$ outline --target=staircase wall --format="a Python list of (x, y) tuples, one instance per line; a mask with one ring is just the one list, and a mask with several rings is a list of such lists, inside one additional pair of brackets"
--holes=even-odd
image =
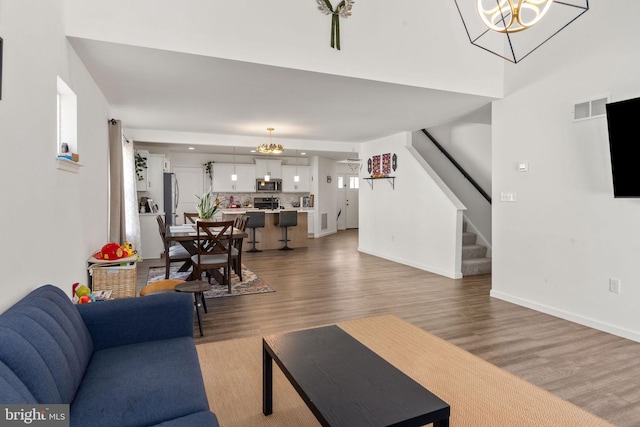
[(464, 206), (444, 184), (437, 175), (411, 145), (412, 134), (406, 132), (364, 143), (360, 152), (365, 164), (360, 176), (364, 178), (368, 176), (366, 161), (374, 155), (389, 153), (397, 155), (397, 170), (392, 173), (396, 176), (394, 189), (386, 179), (369, 181), (362, 179), (359, 194), (359, 250), (363, 252), (432, 272), (451, 278), (461, 278), (462, 229)]
[[(486, 200), (427, 137), (421, 132), (414, 132), (412, 142), (413, 146), (466, 207), (465, 218), (469, 225), (470, 229), (478, 235), (478, 242), (487, 247), (490, 257), (492, 244), (492, 234), (491, 205)], [(491, 195), (491, 125), (481, 123), (462, 123), (458, 122), (428, 129), (436, 139), (479, 184), (487, 193)]]

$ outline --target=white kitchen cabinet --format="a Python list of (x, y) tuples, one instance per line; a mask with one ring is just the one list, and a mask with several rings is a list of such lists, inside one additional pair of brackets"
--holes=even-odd
[[(282, 175), (282, 192), (310, 192), (310, 166), (300, 166), (284, 165), (281, 167)], [(297, 175), (300, 181), (296, 182), (294, 178)]]
[(234, 182), (230, 179), (234, 169), (233, 164), (213, 163), (213, 179), (212, 181), (213, 191), (218, 193), (221, 192), (230, 192), (234, 191)]
[(165, 156), (161, 154), (149, 154), (147, 160), (148, 169), (147, 170), (147, 192), (146, 196), (154, 200), (154, 201), (159, 207), (163, 206), (163, 177), (165, 161)]
[[(249, 164), (236, 164), (234, 168), (234, 164), (214, 163), (213, 168), (213, 192), (255, 192), (255, 182), (256, 178), (255, 165)], [(237, 176), (237, 181), (232, 181), (232, 175), (234, 171)]]
[(241, 192), (255, 192), (256, 178), (256, 166), (253, 164), (236, 164), (236, 168), (237, 180), (234, 191)]
[(255, 167), (256, 165), (255, 174), (255, 179), (263, 179), (266, 173), (269, 172), (271, 178), (281, 179), (282, 177), (281, 164), (282, 160), (266, 159), (255, 159)]
[(136, 187), (137, 191), (147, 191), (148, 189), (148, 162), (149, 152), (146, 150), (136, 150), (136, 159), (135, 163), (136, 167), (136, 178), (137, 182)]

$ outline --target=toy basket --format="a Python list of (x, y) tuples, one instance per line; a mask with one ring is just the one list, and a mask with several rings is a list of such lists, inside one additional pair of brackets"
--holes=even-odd
[(136, 265), (134, 262), (133, 265), (117, 266), (92, 266), (91, 270), (92, 280), (92, 291), (107, 290), (112, 290), (111, 298), (125, 298), (136, 297), (137, 273)]

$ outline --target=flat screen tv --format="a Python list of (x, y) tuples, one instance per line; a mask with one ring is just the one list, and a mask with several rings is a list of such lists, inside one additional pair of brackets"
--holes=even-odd
[(621, 198), (640, 197), (640, 160), (637, 153), (640, 149), (640, 132), (638, 132), (640, 124), (640, 98), (636, 98), (607, 104), (606, 109), (613, 180), (614, 197)]

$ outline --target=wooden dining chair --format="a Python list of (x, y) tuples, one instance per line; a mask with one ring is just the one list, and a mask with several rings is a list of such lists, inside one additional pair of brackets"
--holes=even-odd
[(199, 214), (194, 212), (184, 212), (184, 224), (194, 224), (196, 223), (198, 218), (199, 218)]
[(223, 269), (223, 281), (228, 287), (228, 292), (231, 293), (231, 278), (232, 260), (233, 254), (237, 251), (233, 246), (231, 239), (233, 231), (233, 221), (223, 221), (219, 222), (203, 221), (197, 221), (196, 224), (198, 244), (198, 253), (192, 256), (191, 260), (194, 265), (195, 276), (193, 278), (200, 281), (203, 272), (209, 272), (212, 276), (214, 270)]
[[(233, 238), (233, 245), (237, 253), (232, 256), (233, 260), (233, 270), (238, 276), (242, 283), (242, 249), (244, 237), (240, 238)], [(243, 232), (246, 230), (249, 218), (247, 215), (238, 215), (234, 220), (234, 228)]]
[(156, 219), (158, 223), (159, 231), (164, 247), (165, 269), (165, 279), (169, 279), (171, 262), (180, 262), (192, 264), (191, 255), (185, 248), (180, 245), (170, 246), (168, 241), (166, 238), (166, 225), (161, 215), (158, 215)]

